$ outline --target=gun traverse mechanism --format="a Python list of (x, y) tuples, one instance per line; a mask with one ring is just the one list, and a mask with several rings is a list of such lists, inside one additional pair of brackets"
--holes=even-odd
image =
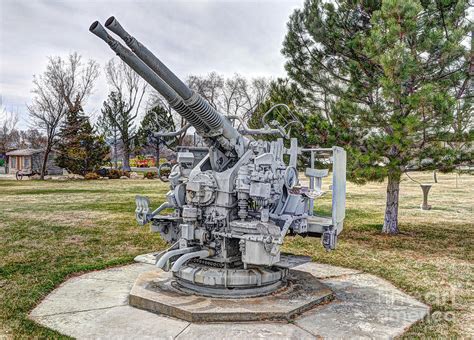
[[(128, 47), (115, 40), (97, 21), (90, 26), (90, 31), (105, 41), (119, 57), (167, 100), (173, 109), (188, 122), (184, 130), (192, 125), (208, 146), (208, 152), (191, 148), (180, 150), (177, 155), (177, 164), (172, 167), (169, 179), (170, 189), (166, 195), (166, 202), (152, 212), (148, 198), (137, 195), (136, 219), (140, 225), (151, 223), (151, 230), (160, 234), (171, 246), (157, 256), (156, 266), (173, 273), (176, 287), (187, 292), (209, 296), (246, 297), (268, 294), (282, 286), (288, 273), (280, 249), (287, 233), (321, 237), (323, 246), (329, 250), (335, 248), (337, 236), (342, 230), (345, 213), (345, 176), (346, 154), (342, 148), (316, 149), (303, 149), (298, 147), (297, 139), (291, 137), (289, 147), (283, 143), (289, 134), (286, 130), (292, 122), (283, 127), (274, 121), (260, 129), (251, 129), (238, 117), (226, 117), (213, 108), (209, 103), (185, 84), (143, 45), (125, 31), (115, 18), (111, 16), (104, 26), (119, 36)], [(332, 215), (327, 217), (315, 216), (313, 212), (315, 199), (323, 194), (322, 179), (328, 175), (328, 169), (314, 169), (316, 158), (332, 164)], [(305, 152), (310, 153), (311, 163), (304, 173), (309, 180), (309, 188), (300, 185), (297, 168), (297, 156)], [(256, 135), (278, 135), (275, 141), (257, 140)], [(172, 209), (173, 213), (167, 215), (159, 214), (166, 209)], [(241, 122), (238, 130), (230, 120)], [(174, 133), (155, 133), (156, 136), (168, 136)]]

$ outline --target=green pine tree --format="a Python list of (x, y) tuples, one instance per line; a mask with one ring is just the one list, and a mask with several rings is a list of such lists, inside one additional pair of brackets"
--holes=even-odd
[[(331, 146), (340, 145), (348, 151), (348, 174), (350, 179), (360, 183), (388, 178), (386, 206), (383, 233), (398, 234), (398, 213), (399, 185), (402, 173), (409, 170), (438, 169), (447, 171), (468, 158), (472, 137), (472, 93), (473, 56), (469, 44), (469, 34), (472, 29), (467, 19), (468, 1), (456, 0), (437, 1), (393, 0), (337, 1), (307, 0), (303, 9), (295, 10), (290, 19), (282, 52), (287, 59), (286, 68), (291, 82), (274, 84), (270, 101), (291, 97), (291, 102), (299, 111), (305, 126), (305, 131), (297, 131), (307, 145)], [(462, 129), (455, 128), (460, 120), (464, 124)], [(452, 147), (461, 143), (463, 147)]]
[(160, 157), (160, 148), (164, 146), (171, 148), (175, 147), (177, 144), (177, 137), (161, 138), (157, 138), (153, 137), (153, 132), (158, 132), (175, 131), (175, 126), (171, 112), (161, 105), (157, 105), (147, 111), (142, 121), (137, 134), (137, 143), (142, 147), (152, 146), (154, 150), (158, 161)]
[(136, 130), (135, 123), (138, 113), (138, 111), (132, 112), (134, 106), (127, 103), (118, 92), (113, 91), (109, 93), (107, 100), (103, 102), (102, 114), (105, 120), (111, 123), (114, 129), (118, 130), (121, 144), (123, 160), (122, 165), (123, 170), (130, 171), (130, 157), (135, 145), (137, 131)]
[(98, 119), (95, 126), (97, 131), (105, 140), (108, 145), (110, 145), (112, 154), (111, 157), (112, 166), (116, 169), (118, 169), (118, 150), (120, 142), (120, 133), (118, 128), (110, 118), (111, 117), (103, 109)]
[(88, 117), (81, 111), (67, 112), (65, 121), (61, 128), (57, 150), (58, 154), (56, 161), (59, 166), (73, 173), (84, 175), (89, 172), (97, 171), (108, 159), (109, 149), (105, 142), (104, 138), (95, 134)]

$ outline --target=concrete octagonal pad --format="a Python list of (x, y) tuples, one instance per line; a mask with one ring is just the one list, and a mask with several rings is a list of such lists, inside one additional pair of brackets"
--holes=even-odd
[[(296, 266), (295, 270), (308, 273), (315, 277), (334, 292), (335, 299), (329, 303), (319, 304), (290, 321), (274, 321), (194, 323), (128, 306), (129, 294), (138, 277), (155, 269), (153, 265), (141, 263), (98, 271), (71, 278), (62, 284), (42, 301), (29, 315), (36, 322), (66, 335), (80, 339), (125, 339), (233, 339), (246, 340), (255, 338), (270, 339), (314, 339), (373, 338), (390, 339), (401, 335), (413, 323), (423, 319), (429, 312), (429, 307), (402, 292), (385, 280), (356, 270), (315, 263), (308, 263)], [(240, 307), (246, 309), (245, 303), (246, 299), (239, 299)], [(154, 261), (142, 261), (146, 263), (154, 263)], [(148, 255), (139, 258), (146, 260)]]
[(154, 270), (139, 275), (129, 295), (129, 304), (134, 307), (192, 322), (254, 321), (271, 320), (287, 320), (322, 303), (327, 302), (333, 299), (332, 290), (322, 283), (311, 274), (303, 271), (291, 270), (287, 279), (288, 285), (269, 295), (252, 298), (239, 298), (235, 299), (208, 297), (187, 294), (173, 287), (173, 279), (171, 273), (158, 270)]

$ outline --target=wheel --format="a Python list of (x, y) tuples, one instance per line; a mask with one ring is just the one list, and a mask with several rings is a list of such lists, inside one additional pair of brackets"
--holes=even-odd
[(16, 180), (22, 180), (23, 178), (23, 173), (22, 175), (21, 171), (17, 171), (16, 174)]
[(162, 163), (158, 168), (158, 176), (160, 180), (164, 182), (168, 182), (169, 180), (169, 178), (168, 177), (171, 171), (172, 166), (171, 163)]
[(286, 168), (284, 176), (285, 184), (288, 189), (292, 189), (298, 182), (298, 174), (297, 170), (293, 167), (288, 167)]

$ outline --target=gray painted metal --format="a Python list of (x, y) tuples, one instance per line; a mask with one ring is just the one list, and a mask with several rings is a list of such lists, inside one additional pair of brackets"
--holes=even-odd
[(162, 269), (166, 266), (168, 262), (172, 257), (190, 253), (199, 249), (198, 247), (190, 247), (188, 248), (183, 248), (174, 250), (170, 250), (163, 254), (157, 262), (156, 265), (157, 267)]
[(188, 100), (194, 93), (164, 64), (151, 52), (142, 44), (138, 41), (125, 30), (116, 19), (112, 15), (105, 23), (105, 27), (119, 36), (134, 53), (158, 75), (162, 79), (172, 87), (184, 100)]
[(177, 284), (174, 287), (185, 293), (192, 294), (197, 294), (208, 297), (227, 298), (251, 298), (263, 296), (270, 294), (283, 287), (285, 283), (281, 280), (278, 280), (270, 284), (262, 286), (254, 285), (249, 285), (242, 288), (234, 287), (231, 289), (217, 287), (217, 288), (210, 286), (199, 286), (194, 283), (176, 279)]
[(333, 147), (333, 160), (334, 170), (332, 182), (332, 189), (333, 193), (332, 202), (332, 217), (334, 225), (338, 225), (342, 223), (345, 217), (346, 179), (346, 152), (342, 148), (338, 147)]
[(197, 258), (201, 259), (206, 258), (213, 255), (214, 251), (208, 249), (206, 250), (201, 250), (194, 252), (185, 254), (179, 257), (174, 263), (171, 269), (172, 272), (177, 272), (182, 267), (184, 263), (191, 259)]
[(112, 16), (106, 21), (105, 26), (124, 40), (128, 47), (148, 66), (175, 91), (180, 97), (184, 99), (185, 104), (194, 112), (195, 116), (202, 120), (209, 130), (214, 130), (223, 129), (222, 134), (227, 138), (232, 139), (238, 137), (238, 133), (232, 125), (224, 118), (206, 101), (198, 94), (194, 92), (185, 84), (160, 60), (142, 44), (133, 37), (129, 35), (116, 19)]
[(161, 94), (163, 95), (166, 100), (172, 103), (180, 99), (174, 90), (169, 86), (160, 78), (136, 56), (129, 50), (108, 34), (100, 23), (96, 21), (91, 25), (89, 30), (107, 43), (114, 52), (128, 65)]
[(245, 269), (241, 268), (219, 268), (202, 265), (198, 263), (192, 263), (181, 268), (177, 271), (173, 272), (173, 276), (178, 283), (175, 287), (183, 291), (194, 293), (198, 293), (201, 295), (215, 297), (254, 297), (268, 294), (278, 288), (284, 286), (286, 278), (288, 274), (288, 269), (283, 267), (265, 267), (261, 268), (257, 267), (253, 267)]
[[(342, 148), (300, 149), (296, 138), (291, 138), (288, 144), (283, 139), (289, 137), (289, 126), (299, 121), (290, 113), (290, 122), (283, 126), (274, 121), (266, 121), (273, 109), (283, 107), (289, 110), (285, 104), (275, 105), (263, 115), (263, 129), (250, 129), (244, 122), (240, 132), (233, 126), (228, 118), (218, 112), (205, 100), (190, 89), (149, 50), (125, 31), (115, 18), (111, 17), (106, 23), (106, 27), (123, 39), (131, 51), (112, 38), (98, 22), (93, 23), (89, 30), (104, 41), (132, 68), (169, 101), (170, 105), (192, 125), (208, 146), (206, 150), (189, 148), (180, 150), (177, 155), (177, 162), (172, 168), (168, 178), (170, 189), (166, 196), (166, 202), (153, 212), (147, 197), (136, 196), (136, 217), (140, 226), (151, 222), (151, 230), (160, 233), (163, 239), (173, 245), (157, 260), (157, 266), (166, 270), (171, 269), (175, 278), (189, 289), (204, 295), (220, 290), (219, 295), (226, 296), (238, 295), (237, 291), (243, 292), (243, 296), (268, 293), (268, 288), (276, 289), (284, 278), (286, 269), (278, 267), (281, 262), (280, 248), (287, 233), (320, 236), (324, 247), (329, 250), (334, 249), (345, 218), (345, 171), (346, 154)], [(312, 209), (316, 199), (324, 194), (322, 179), (328, 175), (328, 169), (315, 169), (315, 157), (333, 165), (332, 192), (332, 216), (314, 216)], [(311, 152), (311, 163), (305, 174), (310, 180), (310, 188), (301, 185), (297, 168), (299, 155), (303, 152)], [(281, 137), (273, 141), (261, 140), (257, 137), (270, 134)], [(167, 207), (175, 211), (170, 215), (159, 214)]]
[(197, 129), (200, 131), (205, 131), (207, 129), (203, 123), (184, 103), (182, 98), (165, 82), (152, 71), (148, 66), (129, 50), (109, 35), (103, 27), (96, 21), (90, 26), (89, 30), (107, 43), (114, 52), (129, 66), (165, 98), (174, 109)]

